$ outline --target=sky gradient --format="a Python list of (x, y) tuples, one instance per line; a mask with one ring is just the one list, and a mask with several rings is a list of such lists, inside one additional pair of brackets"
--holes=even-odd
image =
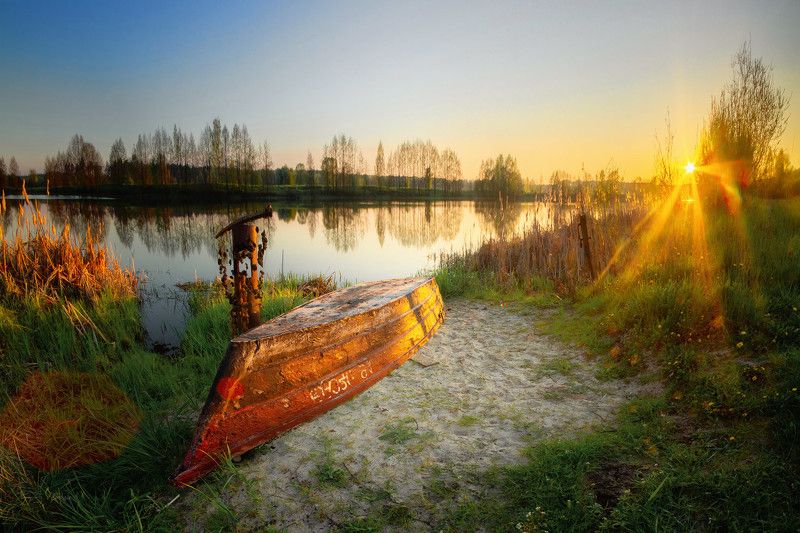
[(458, 152), (466, 178), (474, 178), (481, 160), (506, 152), (517, 157), (524, 177), (546, 178), (556, 169), (594, 172), (613, 163), (627, 179), (652, 176), (656, 132), (661, 133), (668, 109), (676, 135), (675, 154), (681, 159), (691, 156), (711, 100), (730, 77), (730, 57), (750, 38), (754, 55), (774, 65), (774, 80), (791, 95), (790, 119), (783, 141), (795, 166), (800, 163), (800, 1), (794, 0), (766, 2), (362, 2), (140, 2), (0, 2), (0, 156), (17, 158), (22, 173), (42, 169), (44, 156), (64, 149), (73, 133), (82, 133), (107, 158), (111, 142), (121, 136), (129, 152), (137, 134), (175, 125), (197, 134), (216, 116), (229, 125), (245, 122), (256, 143), (268, 138), (276, 165), (303, 163), (308, 149), (319, 163), (323, 144), (340, 131), (356, 138), (371, 168), (379, 139), (388, 152), (403, 140), (421, 138)]

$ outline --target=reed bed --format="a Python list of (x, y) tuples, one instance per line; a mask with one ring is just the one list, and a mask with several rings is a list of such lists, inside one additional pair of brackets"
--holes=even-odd
[[(7, 235), (0, 225), (0, 297), (24, 298), (34, 297), (51, 303), (64, 298), (93, 300), (105, 291), (116, 299), (136, 296), (137, 279), (133, 271), (122, 268), (103, 243), (96, 241), (89, 226), (85, 234), (76, 238), (71, 234), (69, 224), (59, 232), (40, 209), (38, 202), (32, 202), (28, 196), (23, 182), (22, 193), (15, 228), (12, 235)], [(0, 218), (7, 214), (7, 201), (3, 192), (0, 202)]]
[[(459, 268), (471, 271), (491, 272), (500, 284), (519, 283), (528, 288), (543, 278), (551, 282), (558, 293), (573, 294), (579, 286), (592, 282), (592, 271), (597, 278), (603, 275), (613, 258), (615, 264), (619, 263), (620, 254), (626, 252), (625, 245), (634, 234), (649, 210), (647, 202), (640, 198), (630, 198), (594, 204), (591, 200), (577, 204), (567, 205), (551, 204), (546, 222), (535, 217), (520, 235), (494, 237), (487, 240), (478, 249), (442, 256), (440, 265), (444, 268)], [(589, 255), (585, 251), (579, 219), (583, 213), (586, 219)], [(587, 261), (591, 256), (592, 269)]]

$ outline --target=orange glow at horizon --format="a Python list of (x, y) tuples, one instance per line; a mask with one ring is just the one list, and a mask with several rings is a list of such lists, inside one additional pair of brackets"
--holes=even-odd
[[(680, 253), (684, 240), (689, 247), (693, 274), (699, 279), (706, 290), (712, 287), (711, 279), (721, 269), (718, 260), (710, 250), (710, 236), (705, 213), (703, 189), (711, 202), (715, 196), (721, 200), (728, 214), (734, 221), (734, 237), (741, 243), (742, 257), (745, 261), (749, 260), (750, 245), (742, 214), (740, 187), (747, 186), (749, 174), (747, 162), (741, 161), (728, 161), (699, 165), (689, 160), (684, 168), (686, 174), (674, 184), (668, 196), (651, 208), (647, 214), (636, 226), (631, 237), (619, 244), (597, 281), (604, 279), (614, 267), (626, 263), (619, 274), (623, 284), (634, 283), (658, 255), (665, 253)], [(688, 229), (688, 234), (682, 235), (666, 223), (673, 217), (680, 217), (685, 220), (676, 227)], [(716, 302), (716, 308), (721, 310), (721, 302)], [(688, 192), (688, 198), (681, 200), (682, 196)], [(630, 259), (623, 260), (623, 253)], [(626, 254), (629, 247), (634, 247)]]

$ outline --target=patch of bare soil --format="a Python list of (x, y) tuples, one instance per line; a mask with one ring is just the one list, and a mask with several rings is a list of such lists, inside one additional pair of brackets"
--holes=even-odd
[[(597, 380), (598, 367), (579, 350), (537, 333), (534, 324), (539, 317), (519, 315), (496, 304), (469, 300), (448, 300), (446, 322), (419, 354), (420, 362), (410, 361), (358, 397), (268, 443), (244, 457), (239, 467), (241, 482), (228, 484), (222, 494), (223, 502), (238, 515), (240, 529), (264, 529), (270, 526), (289, 531), (325, 531), (361, 517), (392, 514), (403, 529), (427, 529), (436, 522), (441, 502), (468, 498), (477, 488), (473, 483), (476, 474), (489, 468), (524, 461), (521, 449), (542, 439), (569, 437), (582, 429), (611, 422), (621, 402), (644, 392), (644, 385), (635, 381)], [(200, 529), (220, 508), (196, 493), (188, 493), (183, 504), (189, 530)], [(623, 472), (613, 477), (623, 487), (628, 477)], [(615, 482), (608, 497), (618, 497)]]

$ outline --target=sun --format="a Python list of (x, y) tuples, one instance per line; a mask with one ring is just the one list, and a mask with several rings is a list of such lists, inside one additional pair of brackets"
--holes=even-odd
[(694, 163), (690, 161), (689, 163), (688, 161), (685, 167), (685, 171), (687, 174), (691, 174), (694, 173), (695, 169), (695, 165)]

